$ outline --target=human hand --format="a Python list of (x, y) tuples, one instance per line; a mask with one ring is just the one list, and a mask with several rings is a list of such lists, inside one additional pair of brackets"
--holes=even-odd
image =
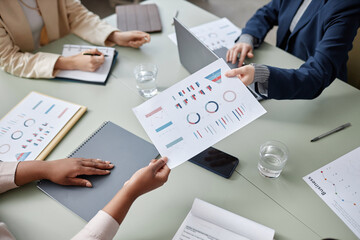
[(247, 86), (254, 82), (255, 69), (254, 66), (250, 65), (247, 65), (245, 66), (227, 71), (225, 74), (226, 77), (234, 77), (236, 76)]
[(84, 179), (76, 177), (82, 175), (106, 175), (110, 173), (109, 169), (113, 169), (114, 165), (107, 161), (106, 162), (98, 159), (72, 158), (64, 159), (46, 162), (48, 163), (45, 178), (55, 183), (63, 185), (74, 185), (88, 187), (92, 187), (91, 181)]
[(138, 31), (130, 31), (120, 32), (116, 31), (112, 33), (111, 33), (107, 40), (109, 40), (115, 43), (120, 46), (124, 46), (129, 47), (138, 48), (144, 44), (150, 42), (151, 38), (149, 34), (144, 32)]
[(253, 49), (251, 45), (246, 43), (237, 43), (230, 49), (228, 51), (226, 55), (226, 61), (228, 62), (232, 62), (232, 64), (235, 64), (237, 60), (237, 56), (240, 54), (238, 67), (241, 67), (247, 55), (248, 58), (252, 58), (254, 57), (253, 53)]
[(167, 180), (170, 173), (170, 170), (166, 164), (168, 159), (164, 157), (157, 160), (153, 159), (148, 166), (141, 169), (136, 172), (124, 185), (124, 190), (128, 191), (130, 195), (134, 198), (136, 198), (143, 194), (153, 190), (163, 185)]
[[(102, 53), (95, 48), (96, 49), (92, 49), (79, 53), (79, 54), (67, 57), (62, 57), (64, 56), (59, 57), (54, 67), (55, 70), (59, 69), (60, 70), (77, 70), (93, 72), (95, 71), (104, 63), (105, 59), (103, 53)], [(95, 56), (88, 55), (84, 55), (84, 53), (92, 54)]]

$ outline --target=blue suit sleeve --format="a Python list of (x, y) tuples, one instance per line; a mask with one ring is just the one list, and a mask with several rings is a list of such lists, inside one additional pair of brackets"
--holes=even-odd
[(353, 15), (352, 17), (333, 19), (324, 26), (325, 32), (323, 37), (316, 47), (315, 54), (307, 59), (307, 61), (298, 69), (284, 69), (268, 66), (270, 73), (268, 87), (268, 97), (275, 99), (311, 99), (316, 98), (337, 76), (345, 75), (339, 71), (347, 67), (345, 65), (348, 59), (348, 52), (352, 47), (352, 41), (356, 35), (359, 24), (359, 17)]
[(258, 39), (260, 45), (262, 43), (267, 34), (273, 27), (273, 26), (278, 25), (278, 17), (281, 1), (282, 0), (274, 0), (269, 3), (263, 7), (257, 10), (257, 11), (253, 16), (246, 24), (245, 28), (242, 29), (242, 34), (249, 34), (254, 37)]

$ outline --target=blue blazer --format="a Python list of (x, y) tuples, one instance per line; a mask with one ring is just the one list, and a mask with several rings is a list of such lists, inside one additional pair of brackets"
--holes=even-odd
[(270, 29), (274, 26), (278, 24), (277, 39), (277, 47), (281, 48), (305, 61), (307, 61), (298, 69), (284, 69), (268, 66), (270, 73), (268, 84), (268, 98), (281, 99), (311, 99), (317, 97), (336, 77), (347, 82), (347, 69), (346, 65), (348, 58), (348, 53), (352, 48), (352, 42), (356, 34), (360, 24), (360, 0), (313, 0), (291, 34), (289, 30), (290, 24), (303, 0), (273, 0), (257, 11), (253, 17), (248, 21), (242, 32), (256, 37), (261, 43)]

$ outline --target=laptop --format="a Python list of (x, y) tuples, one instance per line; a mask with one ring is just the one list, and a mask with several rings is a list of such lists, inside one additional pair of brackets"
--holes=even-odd
[[(226, 54), (228, 50), (226, 47), (222, 47), (215, 50), (212, 50), (209, 48), (183, 25), (183, 24), (179, 22), (177, 18), (174, 18), (174, 23), (177, 41), (177, 43), (180, 61), (187, 71), (191, 74), (199, 70), (220, 58), (224, 59), (224, 60), (231, 69), (238, 68), (238, 62), (234, 64), (230, 62), (226, 62)], [(255, 92), (255, 87), (253, 83), (247, 87), (250, 91), (258, 101), (263, 100), (263, 98)]]

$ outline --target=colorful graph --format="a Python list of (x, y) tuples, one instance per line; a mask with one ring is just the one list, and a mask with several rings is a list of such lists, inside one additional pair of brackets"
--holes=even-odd
[(214, 113), (218, 111), (219, 109), (219, 104), (217, 102), (213, 101), (210, 101), (206, 103), (205, 106), (205, 110), (209, 113)]
[(51, 107), (44, 113), (47, 114), (55, 107), (55, 104), (51, 105)]
[(8, 152), (10, 149), (11, 148), (9, 144), (4, 144), (0, 146), (0, 154), (4, 154)]
[(25, 127), (29, 127), (35, 124), (36, 121), (33, 119), (28, 119), (24, 121), (24, 125)]
[(199, 113), (193, 113), (195, 112), (191, 113), (187, 115), (187, 119), (188, 123), (192, 124), (196, 124), (199, 123), (201, 118)]
[(65, 113), (68, 109), (69, 108), (65, 108), (58, 117), (59, 118), (61, 118)]
[(30, 152), (26, 152), (22, 153), (16, 154), (16, 156), (15, 156), (18, 161), (23, 161), (32, 153)]
[(33, 110), (35, 110), (43, 101), (42, 100), (38, 102), (32, 109)]
[(221, 69), (219, 69), (209, 75), (205, 77), (207, 79), (213, 82), (217, 83), (221, 83)]
[(173, 123), (174, 122), (170, 121), (165, 124), (154, 130), (157, 132), (159, 132), (165, 129), (173, 124)]
[(166, 145), (167, 148), (170, 148), (183, 140), (183, 139), (184, 138), (180, 137), (171, 142), (167, 144)]
[(149, 113), (144, 116), (147, 118), (148, 118), (157, 113), (161, 111), (162, 109), (162, 107), (159, 107)]
[(227, 102), (231, 102), (235, 101), (237, 96), (235, 92), (231, 90), (227, 90), (229, 91), (225, 91), (223, 94), (223, 99)]
[(14, 132), (13, 132), (11, 136), (11, 137), (13, 140), (17, 140), (21, 138), (23, 136), (23, 132), (19, 130), (18, 130)]

